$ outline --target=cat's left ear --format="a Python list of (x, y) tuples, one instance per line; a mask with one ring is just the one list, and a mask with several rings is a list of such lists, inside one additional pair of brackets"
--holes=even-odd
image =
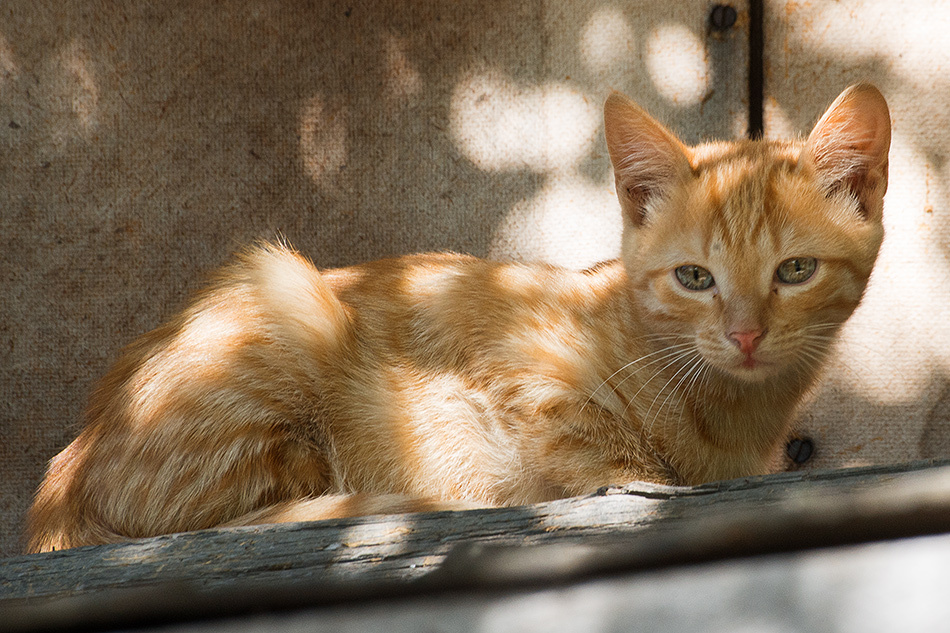
[(665, 194), (673, 186), (692, 172), (684, 146), (675, 135), (651, 117), (635, 103), (624, 95), (615, 92), (606, 99), (604, 110), (605, 134), (607, 146), (615, 175), (618, 197), (625, 215), (636, 228), (646, 221), (648, 208), (654, 199)]
[(803, 152), (803, 160), (812, 165), (819, 180), (829, 193), (846, 190), (858, 200), (864, 219), (880, 221), (888, 175), (888, 156), (891, 134), (890, 118), (887, 104), (882, 94), (872, 85), (864, 83), (849, 87), (835, 101), (819, 121), (809, 136)]

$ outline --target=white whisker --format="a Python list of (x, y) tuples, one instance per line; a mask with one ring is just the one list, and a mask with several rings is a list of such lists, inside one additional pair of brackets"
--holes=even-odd
[[(698, 394), (704, 387), (705, 382), (710, 370), (710, 366), (700, 357), (699, 369), (694, 373), (692, 378), (684, 390), (684, 396), (681, 401), (679, 419), (677, 424), (678, 428), (682, 426), (682, 420), (688, 400), (688, 394), (695, 394), (698, 399), (702, 397)], [(699, 380), (699, 386), (696, 385)]]
[[(658, 362), (661, 362), (669, 357), (670, 353), (683, 348), (689, 347), (692, 343), (683, 343), (685, 344), (672, 345), (640, 357), (624, 365), (619, 369), (614, 372), (599, 384), (589, 396), (582, 407), (585, 407), (590, 404), (597, 392), (611, 380), (619, 374), (629, 368), (647, 359), (660, 354), (664, 355), (640, 367), (624, 378), (618, 385), (613, 388), (608, 396), (613, 394), (619, 386), (628, 379), (640, 371)], [(600, 409), (602, 411), (606, 403), (602, 403)]]
[(703, 360), (698, 352), (694, 352), (696, 356), (695, 360), (689, 360), (679, 369), (673, 375), (661, 389), (651, 404), (645, 416), (649, 418), (654, 405), (664, 391), (684, 368), (686, 371), (676, 384), (669, 391), (669, 393), (647, 426), (647, 434), (651, 432), (663, 409), (693, 371)]
[(639, 390), (632, 396), (619, 416), (624, 419), (627, 411), (639, 395), (656, 377), (660, 375), (668, 368), (676, 364), (685, 358), (689, 357), (692, 354), (697, 353), (694, 345), (689, 345), (690, 349), (666, 356), (665, 358), (673, 358), (669, 362), (658, 370), (640, 386)]

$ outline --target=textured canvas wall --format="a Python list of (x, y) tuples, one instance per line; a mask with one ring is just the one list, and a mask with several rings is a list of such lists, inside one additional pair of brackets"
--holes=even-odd
[[(335, 266), (388, 255), (433, 249), (548, 261), (579, 267), (616, 255), (620, 217), (602, 137), (601, 103), (612, 87), (631, 95), (689, 141), (744, 135), (747, 121), (747, 5), (737, 1), (738, 23), (725, 34), (708, 31), (709, 2), (544, 1), (354, 2), (48, 2), (8, 0), (0, 8), (0, 553), (16, 553), (23, 515), (48, 459), (77, 435), (86, 395), (124, 344), (173, 313), (213, 268), (248, 241), (282, 235), (322, 266)], [(802, 415), (803, 432), (816, 439), (818, 465), (901, 460), (950, 452), (944, 401), (950, 391), (943, 369), (950, 360), (950, 332), (939, 317), (949, 297), (941, 285), (948, 222), (941, 140), (947, 133), (940, 68), (938, 11), (882, 14), (876, 3), (766, 2), (766, 133), (804, 133), (845, 84), (865, 77), (878, 83), (894, 106), (895, 137), (885, 256), (840, 367)]]

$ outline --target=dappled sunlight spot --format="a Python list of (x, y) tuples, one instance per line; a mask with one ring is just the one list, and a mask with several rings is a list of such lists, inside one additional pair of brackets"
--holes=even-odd
[(519, 85), (498, 70), (472, 75), (459, 83), (452, 96), (450, 119), (453, 139), (464, 155), (481, 169), (488, 171), (528, 169), (538, 172), (570, 171), (590, 153), (596, 141), (600, 123), (599, 107), (593, 103), (581, 92), (565, 84), (549, 83), (541, 86)]
[(329, 550), (334, 552), (331, 564), (336, 578), (366, 581), (362, 576), (366, 569), (347, 564), (366, 557), (368, 549), (374, 557), (395, 557), (409, 550), (407, 541), (416, 531), (416, 519), (411, 515), (395, 514), (387, 517), (386, 521), (380, 521), (371, 515), (355, 519), (352, 525), (341, 527), (336, 541), (325, 546)]
[(493, 395), (486, 389), (473, 384), (469, 377), (459, 372), (444, 370), (425, 371), (416, 385), (422, 396), (409, 404), (418, 414), (415, 419), (422, 420), (416, 440), (419, 445), (418, 455), (425, 465), (424, 472), (437, 472), (436, 481), (449, 482), (457, 480), (456, 486), (466, 486), (468, 490), (447, 490), (442, 493), (465, 493), (467, 498), (494, 498), (499, 491), (493, 490), (498, 481), (517, 476), (520, 471), (519, 453), (506, 426), (493, 415)]
[[(806, 25), (810, 32), (824, 34), (819, 38), (811, 38), (809, 44), (835, 54), (842, 59), (853, 59), (857, 57), (879, 57), (887, 60), (888, 67), (898, 72), (919, 77), (922, 68), (935, 68), (950, 62), (950, 48), (933, 44), (945, 40), (950, 18), (950, 7), (940, 1), (932, 1), (913, 5), (916, 11), (908, 11), (907, 6), (900, 3), (870, 2), (853, 3), (825, 2), (789, 3), (786, 20), (793, 24)], [(855, 20), (856, 13), (863, 16), (858, 26)]]
[(419, 266), (408, 269), (403, 280), (405, 294), (410, 297), (422, 299), (441, 299), (444, 295), (444, 291), (454, 282), (463, 278), (464, 272), (457, 267), (452, 265), (441, 266), (431, 263), (425, 266)]
[(67, 51), (63, 59), (63, 65), (71, 81), (71, 105), (84, 131), (89, 132), (95, 126), (97, 117), (97, 108), (99, 100), (99, 90), (93, 77), (91, 60), (87, 50), (78, 42), (74, 41)]
[(493, 271), (492, 280), (495, 285), (514, 295), (523, 301), (539, 294), (542, 289), (542, 283), (536, 272), (532, 267), (513, 264), (497, 268)]
[(320, 182), (339, 172), (345, 166), (348, 156), (346, 141), (347, 130), (345, 109), (341, 108), (334, 109), (327, 106), (321, 96), (317, 95), (308, 100), (302, 108), (300, 119), (300, 153), (305, 171), (315, 181)]
[(103, 556), (103, 561), (108, 562), (120, 563), (124, 565), (147, 565), (153, 563), (163, 564), (167, 562), (170, 550), (175, 544), (175, 536), (161, 536), (150, 538), (134, 540), (117, 546), (108, 547)]
[(800, 134), (782, 106), (774, 96), (769, 96), (765, 99), (764, 106), (764, 119), (769, 122), (765, 132), (766, 138), (773, 140), (778, 139), (782, 140), (799, 138)]
[(233, 370), (234, 355), (240, 351), (252, 335), (248, 317), (236, 308), (236, 300), (227, 305), (224, 303), (207, 307), (183, 325), (179, 333), (145, 360), (125, 386), (129, 403), (137, 413), (129, 418), (147, 426), (162, 419), (162, 415), (172, 403), (186, 402), (189, 397), (213, 383), (227, 377), (228, 372)]
[(98, 123), (99, 88), (96, 83), (93, 64), (90, 54), (81, 42), (74, 40), (55, 57), (53, 62), (52, 77), (48, 85), (50, 104), (50, 138), (55, 147), (63, 149), (69, 141), (78, 137), (90, 139)]
[(579, 337), (585, 333), (577, 333), (579, 325), (577, 321), (562, 316), (555, 311), (539, 306), (524, 316), (522, 325), (502, 334), (499, 344), (511, 355), (531, 364), (532, 370), (546, 378), (523, 385), (517, 395), (517, 401), (524, 406), (533, 407), (538, 403), (549, 403), (569, 401), (581, 379), (585, 364), (585, 345)]
[(659, 93), (674, 105), (685, 107), (699, 104), (708, 93), (710, 81), (710, 71), (704, 44), (699, 36), (683, 24), (665, 24), (656, 28), (649, 34), (645, 43), (645, 62), (650, 77)]
[(622, 224), (616, 197), (607, 183), (598, 186), (577, 175), (570, 175), (561, 179), (548, 181), (536, 197), (516, 205), (495, 230), (489, 250), (489, 257), (500, 259), (511, 258), (524, 261), (541, 261), (573, 268), (583, 268), (619, 255)]
[(0, 36), (0, 88), (6, 81), (13, 81), (17, 79), (19, 75), (18, 67), (15, 61), (13, 50), (8, 41), (1, 33)]
[(623, 11), (616, 7), (600, 7), (591, 16), (584, 27), (579, 44), (583, 60), (594, 74), (605, 75), (627, 70), (630, 58), (634, 51), (634, 35), (633, 30)]
[(392, 103), (413, 103), (422, 92), (423, 86), (422, 76), (410, 59), (407, 52), (408, 44), (407, 40), (387, 33), (383, 38), (383, 48), (385, 75), (384, 83), (385, 97)]
[(207, 307), (188, 322), (175, 342), (175, 347), (179, 347), (183, 350), (192, 350), (200, 354), (214, 353), (223, 349), (236, 348), (247, 339), (255, 324), (252, 320), (253, 315), (245, 313), (238, 308), (237, 300), (232, 302)]
[[(612, 494), (605, 496), (592, 496), (585, 499), (567, 499), (555, 501), (550, 505), (557, 506), (563, 504), (564, 510), (549, 511), (537, 519), (547, 531), (581, 529), (590, 524), (592, 510), (596, 510), (598, 525), (605, 526), (618, 525), (629, 531), (633, 526), (648, 528), (650, 523), (657, 517), (666, 501), (649, 497), (635, 492), (631, 494)], [(617, 485), (624, 485), (632, 482), (612, 482)]]
[(748, 133), (749, 126), (748, 113), (741, 107), (736, 109), (731, 109), (728, 115), (730, 116), (730, 124), (729, 126), (730, 134), (729, 138), (737, 139), (745, 137)]
[(99, 89), (93, 76), (92, 62), (88, 51), (79, 41), (74, 40), (65, 51), (62, 60), (63, 69), (66, 73), (64, 85), (69, 103), (78, 120), (83, 132), (87, 133), (91, 132), (96, 123), (96, 118), (99, 102)]
[[(451, 124), (454, 139), (461, 152), (478, 167), (487, 171), (527, 169), (547, 176), (539, 192), (533, 197), (517, 203), (494, 230), (488, 254), (491, 258), (546, 262), (576, 268), (589, 266), (619, 253), (621, 222), (611, 183), (594, 184), (580, 173), (581, 162), (593, 153), (599, 134), (601, 117), (599, 105), (578, 90), (561, 83), (552, 82), (537, 86), (527, 86), (516, 83), (498, 70), (471, 75), (460, 83), (452, 98)], [(594, 27), (611, 17), (605, 14), (593, 20)]]

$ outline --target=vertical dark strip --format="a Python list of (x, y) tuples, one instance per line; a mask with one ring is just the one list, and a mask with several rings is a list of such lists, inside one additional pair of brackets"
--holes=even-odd
[(748, 129), (747, 134), (749, 138), (761, 138), (764, 132), (764, 0), (749, 0), (749, 66), (748, 89)]

